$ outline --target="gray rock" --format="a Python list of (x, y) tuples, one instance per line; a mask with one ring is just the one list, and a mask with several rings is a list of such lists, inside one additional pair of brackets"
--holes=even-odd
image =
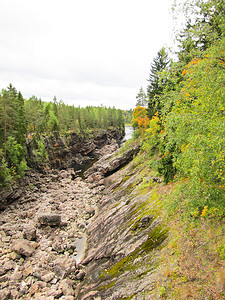
[(52, 226), (56, 226), (61, 224), (61, 217), (60, 215), (52, 214), (46, 214), (42, 215), (38, 217), (38, 221), (39, 221), (41, 225)]
[(11, 295), (11, 293), (8, 289), (4, 288), (6, 289), (0, 290), (0, 298), (1, 300), (5, 300), (10, 299)]
[(73, 281), (72, 281), (68, 279), (65, 279), (61, 281), (59, 285), (59, 289), (61, 289), (63, 293), (63, 295), (67, 296), (70, 295), (70, 296), (74, 296)]
[(0, 270), (0, 276), (4, 275), (8, 272), (2, 268)]
[(97, 296), (98, 292), (96, 291), (90, 291), (90, 292), (84, 295), (81, 299), (81, 300), (96, 299), (95, 296)]
[(57, 242), (52, 245), (52, 249), (57, 252), (60, 253), (64, 253), (65, 250), (62, 244), (58, 241), (59, 242)]
[(65, 270), (62, 270), (64, 269), (57, 265), (55, 266), (54, 266), (53, 270), (54, 270), (56, 277), (61, 278), (59, 279), (63, 279), (66, 277), (66, 273)]
[(91, 217), (95, 215), (95, 210), (93, 206), (89, 206), (87, 207), (86, 208), (86, 213)]
[[(9, 280), (9, 276), (6, 274), (0, 277), (0, 283), (5, 282)], [(0, 299), (1, 299), (1, 298), (0, 297)]]
[(42, 276), (41, 279), (41, 280), (45, 282), (49, 282), (55, 277), (55, 273), (51, 272), (49, 273), (48, 273)]
[(7, 271), (13, 269), (14, 267), (12, 262), (10, 261), (8, 261), (4, 263), (3, 268), (3, 269)]
[(29, 225), (25, 227), (23, 233), (24, 238), (30, 241), (35, 241), (36, 239), (36, 228), (31, 225)]
[(152, 216), (145, 216), (141, 218), (139, 223), (138, 226), (140, 228), (144, 228), (148, 226), (151, 222), (153, 218)]
[(86, 272), (84, 270), (80, 270), (76, 275), (76, 279), (81, 281), (82, 280), (83, 280), (86, 275)]

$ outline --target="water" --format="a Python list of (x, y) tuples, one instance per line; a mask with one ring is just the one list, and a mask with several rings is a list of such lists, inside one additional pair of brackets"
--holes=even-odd
[(86, 244), (86, 233), (84, 233), (82, 237), (82, 238), (77, 240), (76, 243), (77, 254), (75, 256), (71, 256), (76, 260), (76, 262), (79, 264), (83, 257)]
[(121, 146), (127, 141), (132, 138), (132, 137), (134, 130), (132, 126), (125, 126), (125, 135), (123, 139), (120, 144), (120, 146)]
[(131, 139), (132, 137), (132, 133), (133, 135), (134, 130), (132, 126), (125, 126), (125, 135), (124, 139), (127, 140)]

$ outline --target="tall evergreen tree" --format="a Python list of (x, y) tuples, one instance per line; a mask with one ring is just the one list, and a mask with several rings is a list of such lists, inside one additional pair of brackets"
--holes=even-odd
[(21, 92), (19, 92), (16, 99), (17, 118), (16, 119), (16, 139), (18, 143), (22, 146), (25, 146), (26, 128), (26, 117), (25, 113), (24, 100), (22, 95)]
[(148, 104), (147, 114), (150, 119), (155, 115), (155, 113), (161, 109), (161, 105), (159, 97), (162, 93), (163, 91), (163, 87), (161, 83), (160, 85), (160, 72), (161, 72), (166, 69), (169, 65), (170, 59), (169, 61), (168, 55), (164, 47), (157, 53), (157, 56), (153, 59), (153, 63), (151, 65), (149, 77), (148, 82), (149, 80), (149, 84), (147, 88)]
[(17, 126), (18, 113), (17, 112), (18, 107), (17, 106), (17, 97), (18, 97), (16, 89), (10, 84), (8, 88), (7, 89), (3, 89), (1, 95), (0, 100), (0, 104), (1, 110), (0, 108), (1, 118), (1, 123), (0, 127), (1, 127), (2, 135), (1, 144), (6, 143), (8, 137), (11, 136), (15, 136), (18, 131)]
[(146, 107), (148, 103), (146, 94), (145, 93), (142, 87), (141, 87), (138, 94), (137, 93), (136, 100), (137, 98), (136, 106), (139, 106)]

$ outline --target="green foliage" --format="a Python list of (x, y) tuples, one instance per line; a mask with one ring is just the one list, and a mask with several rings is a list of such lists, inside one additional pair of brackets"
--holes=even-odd
[[(84, 108), (71, 106), (72, 105), (66, 105), (61, 101), (57, 102), (55, 97), (53, 103), (46, 103), (33, 97), (25, 102), (25, 107), (27, 112), (28, 120), (28, 127), (30, 133), (37, 133), (37, 135), (46, 132), (64, 132), (68, 131), (73, 130), (78, 132), (91, 129), (116, 127), (124, 130), (124, 120), (123, 111), (113, 108), (99, 107), (95, 107), (89, 106)], [(129, 115), (127, 114), (127, 120)]]
[(33, 160), (35, 163), (40, 163), (45, 162), (49, 159), (48, 158), (47, 152), (44, 145), (43, 139), (44, 138), (40, 137), (40, 140), (34, 141), (36, 140), (31, 141), (33, 142), (32, 150), (32, 154)]
[(13, 175), (17, 175), (18, 177), (22, 177), (27, 169), (28, 169), (25, 158), (25, 149), (19, 144), (17, 142), (14, 137), (9, 137), (7, 141), (5, 146), (6, 156), (7, 165), (8, 165), (10, 169), (10, 173)]
[(166, 81), (160, 80), (160, 73), (168, 67), (170, 61), (169, 60), (168, 55), (164, 47), (157, 53), (157, 55), (153, 60), (153, 64), (152, 62), (151, 67), (148, 82), (149, 80), (149, 84), (147, 88), (148, 102), (148, 116), (150, 119), (155, 115), (157, 111), (160, 113), (163, 105), (161, 101), (160, 95), (162, 94), (164, 87), (163, 87)]
[(7, 185), (9, 185), (12, 179), (12, 177), (10, 173), (10, 169), (9, 169), (3, 154), (3, 152), (4, 151), (0, 150), (0, 187)]
[(0, 131), (1, 135), (0, 142), (0, 147), (3, 148), (3, 146), (6, 142), (8, 137), (13, 136), (20, 145), (25, 145), (26, 125), (25, 113), (24, 108), (24, 100), (21, 93), (17, 93), (16, 89), (10, 84), (7, 89), (3, 89), (0, 95)]
[(24, 100), (22, 94), (19, 92), (10, 84), (7, 89), (3, 89), (0, 95), (0, 149), (1, 153), (0, 178), (0, 184), (4, 185), (14, 177), (19, 177), (23, 176), (27, 167), (27, 159), (30, 163), (33, 158), (33, 163), (37, 165), (44, 161), (48, 160), (46, 150), (43, 141), (43, 135), (49, 134), (53, 133), (56, 137), (60, 133), (65, 133), (71, 131), (85, 134), (94, 129), (100, 129), (118, 128), (124, 131), (124, 115), (129, 124), (131, 118), (132, 110), (128, 111), (123, 111), (115, 108), (97, 107), (90, 106), (85, 108), (77, 107), (66, 105), (61, 101), (57, 101), (55, 96), (52, 102), (45, 102), (33, 96), (29, 100)]
[(130, 110), (126, 110), (122, 112), (125, 125), (126, 124), (131, 124), (132, 120), (133, 111), (131, 108)]
[[(172, 182), (176, 176), (182, 183), (180, 187), (179, 197), (170, 200), (172, 209), (182, 207), (185, 215), (189, 218), (208, 217), (222, 217), (225, 213), (225, 144), (224, 140), (225, 134), (225, 91), (224, 87), (225, 77), (225, 40), (224, 33), (221, 29), (225, 27), (225, 4), (218, 0), (195, 2), (191, 12), (196, 11), (194, 18), (189, 21), (180, 41), (180, 50), (178, 54), (179, 61), (173, 64), (162, 72), (157, 73), (155, 88), (159, 88), (153, 98), (154, 102), (148, 102), (155, 107), (150, 112), (155, 113), (158, 101), (160, 105), (159, 114), (152, 115), (144, 136), (146, 140), (142, 148), (157, 159), (155, 165), (159, 174), (163, 176), (165, 183)], [(154, 91), (153, 87), (150, 91)]]
[(162, 175), (164, 179), (164, 182), (167, 183), (171, 181), (173, 181), (174, 177), (176, 173), (176, 168), (174, 168), (173, 161), (173, 156), (172, 154), (168, 154), (167, 156), (161, 158), (161, 160), (159, 160), (157, 167), (157, 169), (160, 175)]
[(142, 87), (141, 87), (138, 94), (137, 93), (136, 100), (137, 98), (136, 106), (139, 106), (146, 107), (148, 103), (146, 94), (145, 93)]

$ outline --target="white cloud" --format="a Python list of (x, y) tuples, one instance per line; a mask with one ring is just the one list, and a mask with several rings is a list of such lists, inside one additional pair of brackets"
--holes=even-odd
[(146, 87), (151, 62), (160, 48), (171, 41), (171, 18), (169, 14), (169, 8), (174, 0), (160, 0), (156, 1), (144, 0), (67, 0), (63, 1), (43, 0), (36, 1), (24, 0), (19, 1), (13, 0), (8, 0), (1, 3), (0, 34), (0, 88), (5, 88), (10, 82), (27, 97), (34, 95), (48, 101), (55, 95), (69, 104), (80, 105), (102, 105), (124, 108), (130, 108), (134, 107), (140, 86)]

